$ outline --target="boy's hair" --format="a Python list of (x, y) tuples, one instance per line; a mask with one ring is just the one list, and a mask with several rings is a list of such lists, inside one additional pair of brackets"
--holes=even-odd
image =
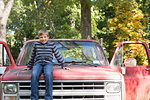
[(42, 35), (43, 34), (47, 34), (49, 37), (49, 33), (46, 29), (42, 29), (38, 32), (38, 36)]

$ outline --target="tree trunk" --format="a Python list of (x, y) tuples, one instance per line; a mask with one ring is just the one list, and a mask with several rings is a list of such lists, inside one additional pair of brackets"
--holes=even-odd
[(6, 25), (2, 24), (1, 21), (1, 17), (0, 19), (0, 41), (5, 41), (6, 43)]
[(0, 0), (0, 41), (5, 41), (6, 43), (6, 28), (8, 17), (10, 13), (12, 7), (14, 3), (14, 0), (8, 0), (8, 2), (6, 6), (5, 5), (4, 0)]
[(86, 0), (80, 0), (81, 4), (81, 33), (82, 39), (91, 39), (91, 35), (92, 37), (91, 32), (91, 7), (90, 3)]

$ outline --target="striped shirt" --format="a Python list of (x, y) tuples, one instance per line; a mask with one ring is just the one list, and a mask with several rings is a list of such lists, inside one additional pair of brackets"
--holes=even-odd
[(33, 69), (31, 68), (35, 65), (34, 64), (42, 62), (47, 63), (52, 63), (53, 58), (53, 54), (54, 54), (56, 58), (59, 63), (63, 64), (64, 62), (63, 56), (61, 54), (58, 50), (55, 44), (53, 43), (55, 42), (50, 42), (49, 40), (46, 44), (42, 44), (40, 41), (36, 41), (34, 44), (32, 53), (29, 61), (27, 67), (31, 69)]

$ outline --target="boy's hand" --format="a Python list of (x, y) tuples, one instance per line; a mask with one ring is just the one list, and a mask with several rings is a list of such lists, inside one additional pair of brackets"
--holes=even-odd
[(30, 70), (30, 68), (27, 68), (27, 67), (22, 70)]
[(72, 66), (70, 64), (66, 64), (64, 62), (61, 66), (62, 68), (66, 70), (70, 70), (71, 69), (66, 66)]
[(67, 67), (63, 67), (64, 70), (69, 70), (71, 69)]

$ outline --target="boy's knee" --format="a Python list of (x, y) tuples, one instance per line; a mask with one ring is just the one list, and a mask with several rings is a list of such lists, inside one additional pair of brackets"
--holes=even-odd
[(47, 73), (45, 73), (45, 75), (50, 77), (53, 76), (53, 73), (51, 72)]
[(39, 73), (35, 72), (32, 72), (32, 78), (38, 79), (37, 78), (39, 77)]

